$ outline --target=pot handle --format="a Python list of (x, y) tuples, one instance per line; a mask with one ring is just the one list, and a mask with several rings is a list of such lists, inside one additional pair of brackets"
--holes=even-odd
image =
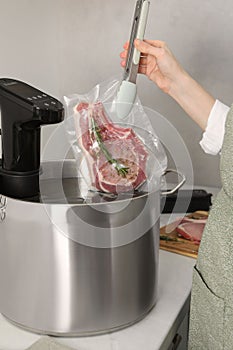
[(0, 222), (4, 221), (6, 217), (6, 213), (7, 201), (6, 197), (5, 197), (1, 195), (0, 196)]
[(179, 176), (181, 180), (180, 181), (173, 189), (166, 191), (162, 191), (161, 194), (163, 196), (170, 195), (174, 193), (180, 189), (186, 181), (186, 179), (185, 175), (176, 170), (172, 169), (167, 169), (163, 175), (161, 176), (166, 176), (166, 174), (170, 173), (174, 173), (178, 175)]

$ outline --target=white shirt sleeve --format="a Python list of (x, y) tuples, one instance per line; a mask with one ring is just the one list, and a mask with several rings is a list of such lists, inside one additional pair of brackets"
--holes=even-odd
[(225, 131), (225, 126), (226, 118), (230, 108), (218, 100), (216, 100), (214, 105), (210, 113), (208, 120), (206, 129), (204, 133), (203, 134), (202, 139), (200, 142), (200, 144), (202, 148), (206, 153), (214, 155), (218, 154), (221, 150), (223, 142)]

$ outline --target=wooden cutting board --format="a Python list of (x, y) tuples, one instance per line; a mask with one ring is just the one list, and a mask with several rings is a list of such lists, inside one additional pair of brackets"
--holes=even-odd
[[(179, 254), (194, 258), (197, 258), (199, 246), (200, 245), (179, 236), (176, 230), (176, 222), (172, 223), (165, 226), (160, 229), (160, 249)], [(198, 211), (197, 212), (187, 215), (189, 217), (194, 218), (198, 220), (203, 218), (203, 215), (208, 215), (208, 212)]]

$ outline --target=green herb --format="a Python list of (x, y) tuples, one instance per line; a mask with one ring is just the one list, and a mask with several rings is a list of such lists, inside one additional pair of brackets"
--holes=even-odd
[(164, 235), (160, 235), (160, 240), (169, 241), (179, 242), (178, 241), (178, 239), (176, 238), (169, 237)]
[(100, 149), (103, 153), (109, 163), (112, 164), (120, 176), (126, 177), (129, 168), (120, 163), (115, 159), (112, 156), (105, 146), (103, 142), (102, 137), (100, 132), (101, 130), (96, 123), (93, 117), (92, 119), (91, 117), (92, 129), (97, 142)]

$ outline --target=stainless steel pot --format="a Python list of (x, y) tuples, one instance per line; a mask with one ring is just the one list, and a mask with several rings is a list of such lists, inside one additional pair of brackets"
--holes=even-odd
[(67, 161), (63, 162), (50, 162), (42, 164), (43, 171), (40, 178), (41, 197), (21, 200), (1, 196), (0, 209), (0, 312), (11, 321), (23, 327), (36, 332), (53, 335), (80, 336), (112, 331), (129, 325), (143, 318), (155, 304), (157, 300), (160, 199), (160, 186), (153, 192), (130, 198), (99, 198), (95, 204), (95, 195), (90, 202), (84, 201), (80, 196), (80, 187), (81, 179), (77, 178), (76, 162)]

